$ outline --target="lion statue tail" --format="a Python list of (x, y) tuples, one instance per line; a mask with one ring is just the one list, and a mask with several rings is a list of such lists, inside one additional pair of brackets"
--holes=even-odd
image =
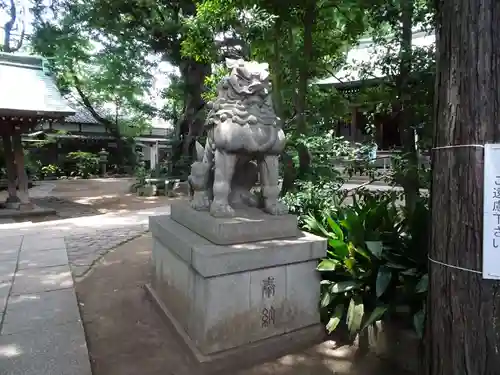
[(205, 151), (203, 146), (197, 141), (195, 143), (195, 151), (196, 161), (201, 162), (203, 161), (204, 153)]

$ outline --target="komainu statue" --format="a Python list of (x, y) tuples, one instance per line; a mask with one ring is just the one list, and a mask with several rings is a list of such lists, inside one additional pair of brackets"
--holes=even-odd
[[(285, 145), (285, 136), (281, 126), (281, 121), (275, 114), (272, 103), (268, 64), (227, 59), (226, 64), (231, 71), (229, 77), (225, 77), (219, 84), (217, 88), (218, 95), (215, 101), (208, 103), (209, 111), (205, 125), (207, 132), (206, 144), (204, 148), (198, 143), (198, 159), (191, 167), (189, 182), (192, 192), (191, 207), (197, 210), (209, 210), (213, 217), (229, 217), (234, 215), (233, 207), (240, 204), (261, 208), (266, 212), (273, 215), (282, 215), (288, 213), (288, 208), (278, 200), (279, 192), (279, 156)], [(260, 194), (255, 194), (251, 191), (259, 179), (261, 188)]]

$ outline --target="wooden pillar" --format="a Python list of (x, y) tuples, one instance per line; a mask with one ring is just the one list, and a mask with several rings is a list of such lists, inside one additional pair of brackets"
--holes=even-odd
[(358, 108), (357, 106), (353, 106), (352, 108), (351, 121), (351, 140), (352, 142), (356, 142), (357, 140), (357, 128), (358, 112)]
[(15, 203), (20, 201), (17, 195), (16, 180), (16, 175), (15, 162), (11, 136), (8, 134), (2, 134), (2, 138), (4, 151), (7, 174), (8, 188), (8, 197), (6, 203)]
[(21, 132), (17, 129), (12, 136), (14, 153), (15, 162), (16, 162), (18, 181), (18, 187), (19, 191), (18, 196), (21, 202), (21, 203), (25, 204), (29, 203), (28, 182), (26, 173), (25, 168), (24, 155), (23, 148), (21, 140)]
[(379, 135), (380, 143), (380, 149), (383, 150), (385, 145), (384, 138), (384, 128), (385, 118), (381, 118), (380, 123)]

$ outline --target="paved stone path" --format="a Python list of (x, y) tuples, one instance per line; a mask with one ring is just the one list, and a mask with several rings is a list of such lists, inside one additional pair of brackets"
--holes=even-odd
[(68, 262), (68, 258), (63, 237), (41, 237), (37, 235), (19, 235), (1, 238), (0, 243), (0, 310), (1, 314), (0, 333), (0, 374), (13, 375), (92, 375), (85, 338), (76, 297), (73, 287), (73, 281)]
[(80, 277), (86, 274), (94, 263), (111, 249), (115, 248), (121, 244), (139, 236), (148, 230), (148, 224), (141, 224), (137, 225), (109, 229), (79, 234), (71, 235), (65, 237), (66, 246), (68, 253), (69, 263), (74, 277)]
[(149, 216), (168, 213), (170, 208), (166, 206), (122, 215), (118, 214), (110, 214), (40, 223), (17, 223), (0, 225), (0, 375), (92, 375), (85, 337), (72, 278), (84, 275), (98, 259), (111, 249), (147, 231)]

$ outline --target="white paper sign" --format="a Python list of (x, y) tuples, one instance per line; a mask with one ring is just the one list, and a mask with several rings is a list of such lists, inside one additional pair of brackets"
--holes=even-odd
[(483, 279), (489, 279), (500, 280), (500, 144), (486, 144), (484, 155), (484, 196), (483, 219)]

